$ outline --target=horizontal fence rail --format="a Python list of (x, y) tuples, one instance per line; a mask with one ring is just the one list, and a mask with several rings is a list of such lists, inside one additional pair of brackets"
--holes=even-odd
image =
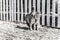
[(58, 0), (0, 0), (0, 20), (6, 21), (10, 21), (14, 22), (12, 21), (21, 22), (27, 22), (25, 21), (26, 17), (25, 19), (26, 14), (27, 14), (31, 13), (32, 9), (30, 8), (34, 7), (34, 11), (36, 11), (40, 13), (40, 11), (42, 16), (40, 18), (40, 24), (43, 25), (47, 26), (60, 28), (60, 1)]

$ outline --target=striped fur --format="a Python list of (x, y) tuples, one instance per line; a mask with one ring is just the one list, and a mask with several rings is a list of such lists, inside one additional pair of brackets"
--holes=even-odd
[(37, 12), (33, 12), (31, 13), (26, 15), (26, 22), (30, 29), (33, 30), (37, 30), (37, 26), (41, 24), (39, 24), (40, 22), (40, 14)]

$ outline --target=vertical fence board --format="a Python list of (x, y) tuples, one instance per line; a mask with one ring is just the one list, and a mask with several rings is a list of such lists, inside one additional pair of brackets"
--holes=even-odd
[(19, 5), (19, 0), (17, 1), (18, 5), (18, 23), (19, 21), (19, 13), (20, 15), (19, 8), (20, 10)]
[[(25, 0), (25, 17), (27, 13), (27, 0)], [(29, 0), (29, 1), (30, 1), (31, 0)]]
[(10, 16), (10, 22), (11, 20), (11, 0), (9, 0), (9, 8), (10, 12), (9, 10)]
[(40, 14), (40, 0), (37, 0), (37, 10)]
[(45, 0), (42, 0), (42, 25), (45, 25)]
[(29, 0), (29, 13), (31, 13), (31, 0)]
[(1, 19), (1, 4), (2, 2), (0, 0), (0, 21)]
[(13, 20), (13, 0), (12, 1), (12, 7), (11, 5), (12, 9), (12, 22)]
[(25, 14), (27, 14), (27, 0), (25, 0)]
[(47, 26), (50, 26), (50, 0), (47, 0)]
[(1, 2), (1, 21), (2, 19), (2, 0), (0, 0)]
[(58, 26), (60, 29), (60, 0), (58, 2)]
[(6, 0), (6, 8), (7, 20), (8, 22), (8, 0)]
[(3, 0), (3, 12), (4, 18), (3, 16), (4, 19), (2, 20), (5, 20), (5, 0)]
[(55, 27), (55, 1), (57, 0), (52, 0), (52, 4), (53, 2), (52, 7), (52, 27)]
[(36, 11), (36, 0), (33, 0), (33, 2), (34, 12)]
[(23, 22), (23, 0), (21, 0), (21, 22)]
[(13, 20), (16, 21), (16, 0), (13, 0)]

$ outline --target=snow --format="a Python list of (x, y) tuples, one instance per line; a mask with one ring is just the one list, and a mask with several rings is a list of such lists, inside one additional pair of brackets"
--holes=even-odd
[(48, 28), (44, 26), (45, 27), (40, 26), (40, 27), (37, 31), (35, 30), (27, 30), (16, 28), (18, 24), (20, 27), (25, 27), (25, 26), (29, 27), (25, 24), (21, 24), (23, 23), (17, 24), (16, 24), (12, 22), (0, 21), (0, 40), (60, 40), (60, 29)]

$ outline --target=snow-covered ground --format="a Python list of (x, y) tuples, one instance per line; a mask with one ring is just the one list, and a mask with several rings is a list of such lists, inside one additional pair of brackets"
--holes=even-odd
[[(54, 29), (45, 27), (41, 27), (40, 25), (40, 27), (37, 31), (31, 30), (27, 30), (19, 28), (16, 28), (17, 26), (18, 25), (21, 27), (25, 27), (28, 25), (24, 24), (20, 24), (22, 23), (19, 24), (16, 24), (12, 22), (10, 22), (0, 21), (0, 40), (60, 40), (60, 29)], [(27, 27), (27, 28), (28, 28), (29, 27)]]

